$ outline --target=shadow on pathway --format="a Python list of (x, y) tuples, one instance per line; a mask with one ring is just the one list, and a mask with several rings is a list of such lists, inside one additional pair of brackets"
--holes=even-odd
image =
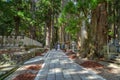
[(45, 59), (45, 61), (43, 65), (42, 64), (42, 68), (38, 73), (35, 79), (36, 80), (107, 80), (105, 79), (100, 76), (96, 74), (92, 71), (88, 70), (87, 69), (82, 67), (83, 66), (80, 66), (68, 58), (65, 54), (65, 53), (59, 50), (58, 51), (52, 50), (50, 51), (48, 51), (46, 55), (48, 55), (44, 57)]

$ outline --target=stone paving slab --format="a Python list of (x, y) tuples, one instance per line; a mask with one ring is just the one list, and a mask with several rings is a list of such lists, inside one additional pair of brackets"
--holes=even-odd
[(24, 63), (24, 64), (28, 64), (32, 63), (43, 60), (43, 57), (39, 56), (32, 58)]
[(59, 51), (52, 50), (47, 53), (47, 56), (43, 57), (46, 58), (43, 60), (45, 60), (44, 64), (43, 64), (41, 69), (38, 73), (35, 79), (36, 80), (107, 80), (105, 79), (100, 76), (96, 74), (92, 71), (88, 70), (85, 68), (75, 63), (66, 56), (65, 53), (59, 50)]

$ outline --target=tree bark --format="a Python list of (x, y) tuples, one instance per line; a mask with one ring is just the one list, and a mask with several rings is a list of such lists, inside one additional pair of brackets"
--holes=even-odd
[(19, 29), (20, 21), (20, 17), (18, 16), (14, 16), (15, 26), (15, 40), (19, 34)]
[(86, 47), (86, 51), (87, 49), (88, 51), (87, 57), (92, 59), (96, 57), (101, 57), (101, 54), (103, 56), (102, 50), (105, 48), (103, 48), (107, 43), (107, 6), (106, 2), (102, 2), (104, 3), (99, 3), (96, 9), (93, 10), (92, 13), (91, 25), (88, 30), (88, 41), (87, 39), (88, 44), (87, 42), (88, 47)]
[(49, 48), (50, 48), (51, 36), (51, 14), (52, 16), (51, 11), (50, 9), (47, 16), (48, 20), (47, 19), (45, 23), (46, 25), (46, 47)]
[(36, 27), (34, 22), (33, 21), (34, 19), (35, 21), (35, 8), (36, 8), (35, 4), (36, 4), (35, 0), (31, 0), (31, 10), (30, 11), (32, 16), (32, 24), (30, 26), (30, 36), (32, 39), (36, 39)]

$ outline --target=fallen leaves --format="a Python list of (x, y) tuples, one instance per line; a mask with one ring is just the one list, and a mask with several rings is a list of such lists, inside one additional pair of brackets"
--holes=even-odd
[(35, 56), (42, 56), (42, 53), (41, 52), (37, 52), (36, 51)]
[(86, 61), (80, 64), (80, 65), (87, 68), (101, 68), (105, 67), (101, 64), (93, 61)]
[(34, 80), (34, 79), (36, 75), (37, 74), (29, 73), (24, 73), (22, 74), (21, 74), (15, 77), (13, 80)]
[(70, 56), (69, 54), (69, 58), (74, 59), (76, 58), (76, 55), (75, 54), (71, 54)]
[[(24, 73), (20, 74), (13, 79), (14, 80), (34, 80), (35, 76), (36, 78), (37, 73), (28, 72), (27, 71)], [(34, 72), (35, 70), (38, 71), (41, 67), (41, 65), (29, 65), (31, 66), (27, 66), (26, 69), (28, 70), (32, 70)]]
[(41, 65), (32, 65), (26, 68), (28, 69), (35, 70), (39, 70), (41, 67)]
[(69, 58), (74, 59), (77, 57), (75, 52), (74, 52), (70, 50), (71, 51), (67, 51), (66, 54)]

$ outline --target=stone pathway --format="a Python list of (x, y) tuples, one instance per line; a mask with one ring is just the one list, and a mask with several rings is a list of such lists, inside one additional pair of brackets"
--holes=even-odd
[(75, 63), (66, 56), (65, 53), (61, 52), (63, 51), (58, 51), (52, 50), (50, 51), (46, 54), (44, 58), (45, 58), (45, 61), (43, 65), (42, 64), (42, 68), (38, 73), (35, 79), (36, 80), (107, 80), (105, 79), (100, 76), (96, 75), (93, 71), (87, 70), (87, 69), (82, 67)]

